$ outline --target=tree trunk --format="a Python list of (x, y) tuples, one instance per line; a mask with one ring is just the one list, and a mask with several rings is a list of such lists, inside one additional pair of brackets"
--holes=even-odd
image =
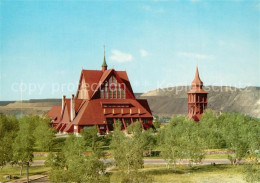
[(23, 163), (20, 168), (20, 176), (22, 176), (23, 168)]
[(27, 164), (27, 173), (26, 171), (27, 177), (27, 183), (29, 183), (29, 162), (25, 163)]

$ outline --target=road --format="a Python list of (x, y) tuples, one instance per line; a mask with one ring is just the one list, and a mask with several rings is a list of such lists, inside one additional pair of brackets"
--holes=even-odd
[[(200, 163), (197, 164), (204, 165), (209, 165), (213, 163), (218, 164), (230, 164), (230, 161), (227, 159), (205, 159)], [(165, 164), (168, 162), (163, 159), (144, 159), (144, 164)], [(32, 166), (43, 166), (45, 161), (46, 160), (34, 160), (31, 165)], [(189, 161), (185, 159), (181, 160), (179, 160), (178, 159), (177, 164), (189, 164)], [(114, 160), (111, 158), (109, 159), (104, 160), (105, 163), (112, 163)]]

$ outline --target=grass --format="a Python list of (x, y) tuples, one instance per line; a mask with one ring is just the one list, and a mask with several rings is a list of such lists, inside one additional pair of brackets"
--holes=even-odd
[[(10, 167), (12, 166), (6, 166), (1, 169), (0, 170), (0, 182), (3, 182), (10, 181), (6, 179), (2, 176), (9, 175), (16, 176), (20, 178), (25, 177), (26, 177), (26, 167), (23, 168), (23, 176), (20, 176), (20, 167), (18, 166)], [(50, 167), (38, 166), (34, 166), (36, 167), (30, 167), (29, 170), (29, 176), (40, 174), (44, 173), (45, 172), (50, 170)]]
[[(191, 168), (186, 165), (177, 166), (176, 172), (173, 168), (169, 169), (166, 168), (165, 165), (145, 165), (141, 171), (145, 172), (145, 174), (152, 178), (154, 183), (204, 183), (213, 183), (217, 182), (222, 183), (240, 183), (244, 182), (242, 172), (241, 174), (242, 165), (238, 166), (224, 165), (218, 165), (214, 166), (210, 165), (204, 166), (195, 166)], [(117, 177), (113, 175), (117, 171), (115, 170), (111, 171), (112, 175), (110, 180), (110, 182), (117, 182)]]
[(35, 160), (46, 160), (47, 158), (47, 156), (36, 156), (32, 159)]
[(227, 156), (228, 158), (228, 154), (208, 154), (210, 155), (205, 155), (205, 159), (228, 159)]

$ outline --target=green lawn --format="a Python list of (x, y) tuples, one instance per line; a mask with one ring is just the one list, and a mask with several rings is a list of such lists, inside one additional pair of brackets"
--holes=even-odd
[(228, 158), (228, 154), (208, 154), (210, 155), (205, 155), (205, 159), (228, 159), (227, 156)]
[[(3, 176), (8, 175), (16, 176), (20, 178), (26, 176), (26, 167), (24, 167), (23, 172), (23, 176), (20, 176), (20, 167), (16, 166), (12, 167), (10, 166), (6, 166), (1, 169), (0, 170), (0, 182), (5, 182), (9, 180), (4, 179)], [(29, 170), (29, 174), (30, 176), (33, 175), (41, 174), (45, 172), (50, 170), (50, 167), (39, 166), (37, 167), (30, 167)]]
[(35, 160), (46, 160), (48, 158), (45, 156), (36, 156), (32, 159)]
[[(183, 166), (177, 166), (177, 170), (175, 171), (172, 169), (168, 169), (163, 165), (145, 165), (144, 169), (140, 170), (146, 172), (146, 174), (152, 177), (153, 178), (153, 182), (161, 183), (202, 183), (217, 183), (215, 182), (224, 183), (240, 183), (245, 182), (242, 175), (241, 170), (242, 166), (221, 165), (211, 166), (213, 165), (203, 166), (195, 166), (194, 168), (190, 168), (187, 166), (181, 165)], [(111, 178), (111, 182), (117, 182), (117, 178), (112, 173)], [(111, 172), (115, 172), (117, 170), (115, 170)]]

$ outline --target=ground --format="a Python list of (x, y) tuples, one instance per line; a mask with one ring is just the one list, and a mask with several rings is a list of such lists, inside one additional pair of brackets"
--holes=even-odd
[[(145, 165), (144, 169), (141, 170), (153, 178), (153, 182), (156, 183), (212, 183), (245, 183), (241, 170), (243, 165), (238, 166), (226, 165), (215, 165), (217, 166), (210, 165), (200, 166), (196, 166), (193, 168), (189, 168), (186, 166), (177, 166), (177, 171), (174, 171), (174, 168), (168, 169), (163, 165)], [(112, 174), (111, 178), (111, 182), (117, 182), (116, 178)]]
[[(20, 167), (16, 166), (12, 167), (10, 166), (6, 166), (1, 169), (0, 170), (0, 182), (2, 182), (9, 181), (3, 177), (6, 175), (12, 175), (12, 177), (16, 176), (20, 178), (22, 177), (26, 177), (26, 167), (24, 167), (23, 172), (23, 176), (20, 176)], [(29, 172), (29, 174), (30, 176), (37, 175), (45, 173), (50, 170), (50, 167), (40, 166), (33, 166), (35, 167), (30, 167)]]

